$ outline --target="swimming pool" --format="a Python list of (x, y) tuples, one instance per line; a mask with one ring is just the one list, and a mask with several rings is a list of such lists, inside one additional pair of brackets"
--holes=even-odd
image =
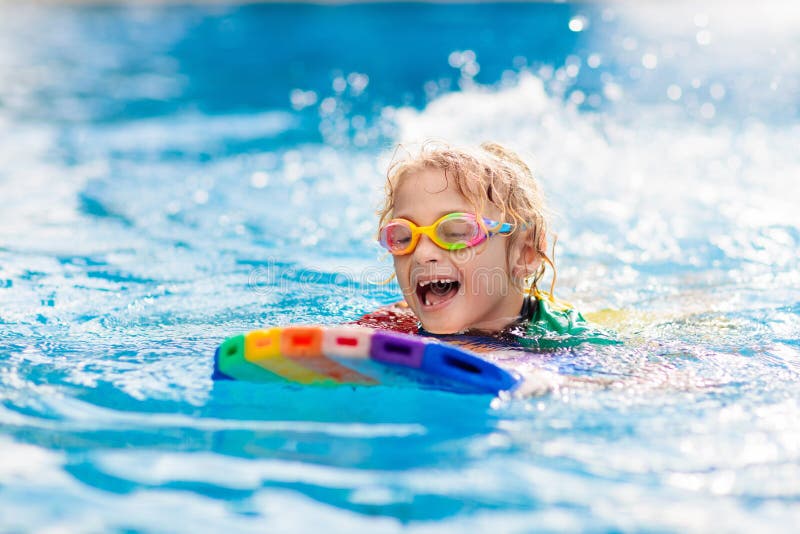
[[(790, 531), (800, 520), (800, 272), (797, 255), (800, 238), (800, 162), (798, 9), (778, 4), (662, 8), (580, 4), (118, 7), (0, 6), (0, 487), (0, 531), (311, 531), (607, 531)], [(223, 338), (265, 324), (344, 322), (398, 298), (397, 287), (374, 285), (392, 270), (373, 242), (376, 204), (393, 143), (423, 136), (469, 143), (491, 138), (528, 152), (557, 215), (559, 295), (614, 326), (627, 341), (624, 346), (586, 347), (538, 356), (535, 364), (562, 375), (610, 382), (607, 388), (571, 387), (525, 401), (383, 388), (319, 390), (237, 383), (211, 383), (211, 354)]]

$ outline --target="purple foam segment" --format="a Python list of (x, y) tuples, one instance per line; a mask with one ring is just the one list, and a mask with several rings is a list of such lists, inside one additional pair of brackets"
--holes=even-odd
[(423, 357), (427, 343), (420, 339), (412, 336), (387, 332), (377, 332), (373, 335), (370, 350), (370, 358), (376, 361), (404, 366), (418, 369), (422, 366)]

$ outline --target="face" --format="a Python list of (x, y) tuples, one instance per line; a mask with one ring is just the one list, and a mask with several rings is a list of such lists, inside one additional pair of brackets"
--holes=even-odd
[[(478, 246), (455, 251), (444, 250), (422, 234), (414, 251), (408, 254), (394, 257), (396, 275), (406, 300), (426, 330), (437, 334), (454, 333), (469, 329), (498, 331), (518, 318), (523, 298), (511, 274), (512, 266), (520, 251), (508, 250), (510, 237), (502, 235), (492, 236)], [(454, 212), (473, 213), (473, 208), (439, 169), (427, 169), (402, 178), (396, 188), (392, 217), (406, 219), (420, 226), (430, 225), (443, 215)], [(487, 211), (483, 216), (499, 220), (500, 215), (498, 211)]]

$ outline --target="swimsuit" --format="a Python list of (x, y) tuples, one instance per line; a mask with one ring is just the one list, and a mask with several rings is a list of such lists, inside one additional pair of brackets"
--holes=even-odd
[(355, 324), (405, 333), (424, 335), (448, 341), (464, 340), (465, 335), (482, 345), (496, 346), (498, 348), (508, 348), (510, 344), (528, 348), (551, 349), (563, 347), (573, 347), (585, 342), (600, 344), (616, 344), (621, 342), (612, 334), (590, 323), (574, 308), (557, 306), (548, 300), (526, 296), (517, 320), (502, 331), (492, 334), (480, 333), (476, 336), (468, 332), (456, 335), (436, 335), (425, 331), (407, 304), (403, 301), (379, 309), (360, 318)]
[(548, 349), (563, 347), (572, 347), (585, 342), (597, 344), (615, 344), (622, 343), (611, 332), (605, 331), (589, 322), (575, 309), (571, 307), (562, 307), (544, 299), (536, 299), (526, 296), (526, 300), (523, 305), (520, 319), (511, 327), (511, 331), (517, 334), (517, 340), (524, 347)]

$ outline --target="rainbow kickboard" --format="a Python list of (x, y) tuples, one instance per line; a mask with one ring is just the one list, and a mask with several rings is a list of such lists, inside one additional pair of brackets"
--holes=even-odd
[(464, 392), (483, 393), (496, 393), (515, 389), (521, 380), (508, 371), (461, 348), (428, 338), (355, 326), (289, 326), (257, 330), (229, 338), (220, 345), (215, 353), (213, 379), (218, 380), (241, 380), (253, 382), (284, 382), (312, 386), (338, 386), (411, 385)]

